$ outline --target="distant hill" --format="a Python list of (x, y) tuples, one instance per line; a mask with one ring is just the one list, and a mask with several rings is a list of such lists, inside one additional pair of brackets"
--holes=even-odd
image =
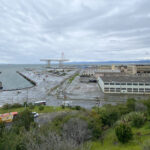
[(93, 64), (97, 65), (95, 64), (150, 64), (150, 60), (139, 60), (137, 61), (107, 61), (103, 62), (105, 61), (101, 62), (100, 61), (98, 62), (99, 61), (92, 62), (88, 61), (90, 62), (86, 61), (80, 62), (68, 62), (64, 64), (67, 64), (74, 65), (72, 64), (77, 65), (84, 65), (82, 64), (86, 65), (90, 65), (91, 64), (92, 65)]

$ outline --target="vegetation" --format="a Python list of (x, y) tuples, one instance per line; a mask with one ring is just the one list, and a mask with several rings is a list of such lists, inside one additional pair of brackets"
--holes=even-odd
[(116, 135), (118, 139), (121, 143), (126, 143), (131, 140), (133, 135), (132, 132), (131, 127), (126, 123), (122, 122), (116, 126), (115, 131)]
[[(134, 99), (129, 99), (126, 104), (119, 104), (115, 106), (109, 105), (105, 105), (99, 108), (95, 107), (90, 110), (83, 109), (79, 106), (69, 107), (35, 106), (31, 104), (21, 105), (16, 104), (12, 106), (8, 104), (0, 108), (0, 113), (15, 111), (19, 111), (19, 115), (15, 118), (12, 124), (10, 125), (4, 123), (0, 123), (0, 150), (41, 150), (39, 149), (46, 150), (71, 150), (113, 150), (149, 150), (150, 126), (149, 100), (139, 101), (138, 102)], [(39, 127), (38, 123), (34, 122), (33, 114), (31, 112), (47, 113), (45, 117), (50, 114), (49, 122), (42, 124)]]
[(77, 73), (75, 75), (70, 78), (68, 82), (71, 84), (74, 79), (78, 76), (80, 75)]

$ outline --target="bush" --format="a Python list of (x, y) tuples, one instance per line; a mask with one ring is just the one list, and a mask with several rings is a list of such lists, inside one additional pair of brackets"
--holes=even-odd
[(44, 106), (42, 105), (39, 106), (39, 111), (40, 111), (44, 110)]
[(132, 112), (130, 111), (135, 111), (136, 101), (134, 98), (130, 98), (132, 99), (128, 99), (126, 103), (126, 105), (129, 111)]
[(141, 127), (144, 123), (146, 119), (143, 113), (139, 112), (130, 112), (129, 114), (122, 116), (121, 121), (131, 124), (133, 127)]
[(143, 125), (144, 125), (145, 121), (145, 118), (143, 114), (141, 113), (137, 113), (135, 112), (132, 118), (132, 123), (131, 121), (132, 126), (139, 128), (140, 127)]
[(98, 112), (100, 116), (100, 120), (101, 119), (104, 126), (106, 125), (107, 126), (112, 126), (113, 125), (116, 120), (117, 122), (117, 120), (119, 117), (119, 113), (116, 107), (114, 107), (110, 105), (108, 106), (107, 106), (99, 110), (99, 112)]
[(27, 130), (31, 129), (30, 128), (31, 123), (34, 122), (34, 118), (32, 112), (31, 112), (27, 109), (25, 110), (24, 111), (19, 113), (14, 120), (14, 126), (21, 127), (23, 127)]
[(15, 103), (11, 105), (11, 108), (19, 108), (23, 106), (24, 105), (17, 103)]
[(26, 147), (26, 146), (22, 141), (20, 144), (19, 142), (16, 146), (16, 150), (27, 150)]
[(90, 130), (88, 128), (88, 123), (85, 121), (81, 119), (77, 118), (72, 118), (66, 122), (63, 126), (63, 131), (62, 131), (64, 138), (66, 138), (68, 140), (73, 140), (75, 143), (80, 144), (89, 139), (91, 136)]
[(3, 106), (2, 108), (6, 110), (11, 108), (11, 104), (8, 104), (8, 103), (4, 105)]
[(121, 122), (120, 125), (119, 123), (115, 129), (115, 133), (118, 139), (121, 143), (126, 143), (131, 140), (133, 136), (131, 128), (128, 124)]
[(76, 111), (77, 110), (81, 110), (81, 107), (79, 106), (75, 106)]
[(5, 128), (5, 123), (4, 122), (0, 122), (0, 138), (2, 138)]
[(150, 116), (150, 99), (148, 100), (144, 100), (143, 103), (147, 108), (147, 112)]
[(65, 105), (61, 105), (61, 108), (64, 109), (65, 109)]
[(89, 128), (92, 132), (92, 137), (94, 140), (100, 138), (100, 137), (102, 133), (102, 124), (100, 118), (99, 120), (97, 119), (92, 118), (94, 119), (90, 120), (88, 126)]

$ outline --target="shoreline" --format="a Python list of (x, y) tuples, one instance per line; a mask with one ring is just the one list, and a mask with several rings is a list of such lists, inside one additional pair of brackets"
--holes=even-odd
[(36, 86), (37, 84), (37, 83), (26, 76), (20, 72), (18, 71), (15, 72), (17, 73), (21, 76), (32, 84), (32, 86), (28, 87), (20, 88), (12, 89), (0, 90), (0, 92), (14, 91), (18, 91), (23, 90), (30, 89)]

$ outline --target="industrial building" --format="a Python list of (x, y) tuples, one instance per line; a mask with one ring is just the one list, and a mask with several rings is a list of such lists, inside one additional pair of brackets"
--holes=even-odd
[(150, 73), (150, 65), (136, 65), (137, 71), (137, 73)]
[(98, 83), (104, 93), (119, 93), (136, 94), (150, 94), (150, 77), (146, 77), (132, 76), (119, 76), (121, 77), (115, 76), (103, 76), (98, 78)]

